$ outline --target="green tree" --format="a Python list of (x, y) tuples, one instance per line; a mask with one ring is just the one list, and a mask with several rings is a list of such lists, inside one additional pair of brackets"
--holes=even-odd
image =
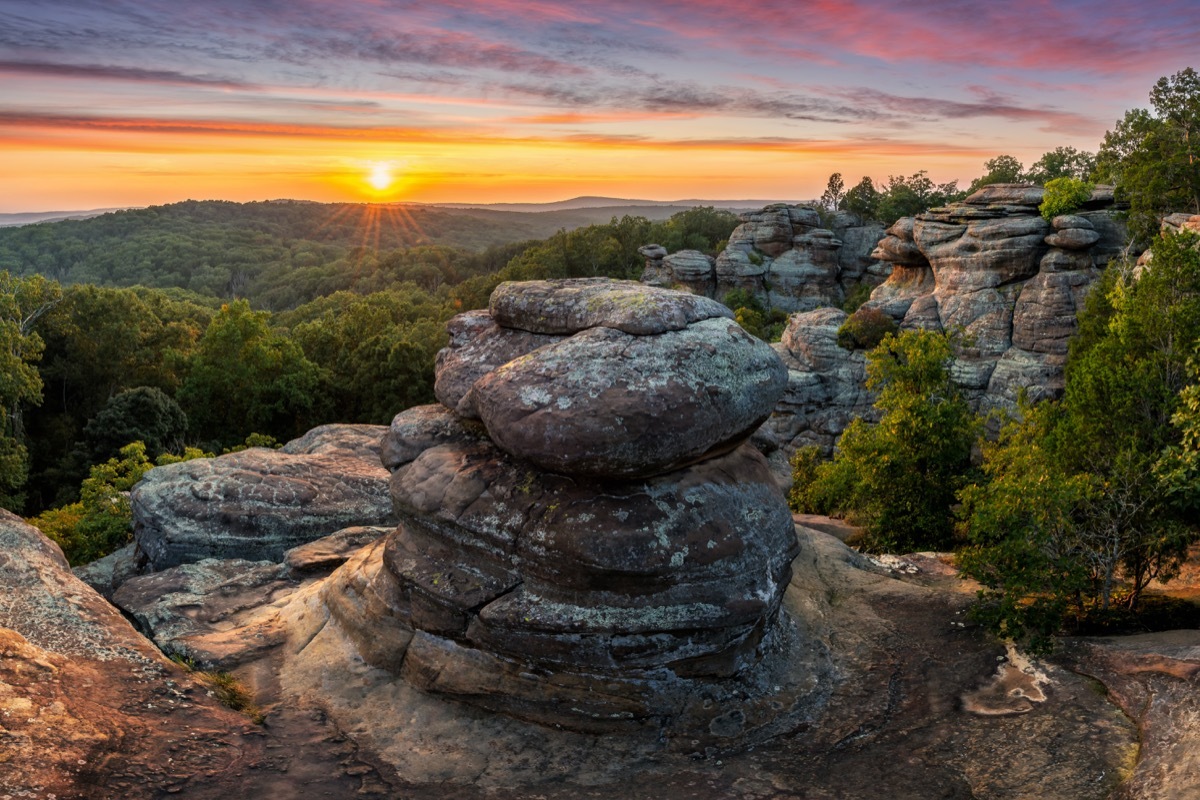
[(786, 313), (777, 309), (768, 310), (752, 293), (744, 289), (736, 289), (729, 292), (722, 298), (722, 302), (734, 312), (735, 320), (741, 327), (754, 336), (768, 342), (779, 341), (786, 326), (788, 318)]
[(221, 307), (197, 345), (188, 366), (188, 374), (176, 397), (188, 416), (193, 434), (203, 440), (228, 445), (238, 442), (251, 432), (262, 432), (283, 439), (291, 438), (304, 431), (319, 413), (321, 402), (318, 392), (322, 371), (305, 357), (299, 345), (283, 333), (272, 329), (269, 324), (270, 313), (252, 311), (246, 301), (242, 300)]
[(1017, 183), (1023, 180), (1024, 167), (1015, 157), (1008, 155), (1000, 155), (984, 163), (985, 174), (974, 180), (966, 191), (968, 195), (988, 185), (1002, 183)]
[(37, 275), (22, 279), (12, 275), (7, 271), (0, 271), (0, 508), (19, 509), (24, 503), (23, 489), (28, 473), (28, 458), (23, 421), (23, 404), (41, 404), (43, 383), (35, 364), (41, 357), (44, 345), (42, 339), (33, 329), (37, 320), (61, 300), (61, 290), (57, 284)]
[(855, 186), (848, 190), (842, 204), (843, 208), (856, 214), (865, 219), (877, 219), (878, 213), (879, 193), (870, 177), (865, 176)]
[(1106, 134), (1097, 158), (1096, 174), (1100, 180), (1115, 184), (1117, 197), (1130, 202), (1130, 222), (1132, 231), (1149, 240), (1158, 229), (1158, 220), (1164, 213), (1186, 210), (1200, 214), (1200, 75), (1191, 67), (1157, 81), (1150, 95), (1152, 110), (1132, 109)]
[(1053, 179), (1066, 177), (1082, 181), (1089, 181), (1096, 166), (1096, 154), (1066, 146), (1057, 148), (1042, 155), (1029, 169), (1022, 178), (1026, 181), (1040, 185), (1045, 185)]
[(844, 182), (841, 173), (833, 173), (828, 180), (827, 186), (819, 201), (822, 206), (830, 211), (835, 211), (842, 207), (842, 203), (846, 194)]
[(983, 471), (991, 482), (963, 490), (964, 528), (975, 546), (964, 555), (964, 570), (986, 585), (979, 613), (999, 634), (1032, 637), (1043, 645), (1068, 612), (1077, 617), (1105, 616), (1119, 605), (1131, 614), (1149, 583), (1172, 579), (1200, 531), (1200, 517), (1195, 513), (1194, 430), (1190, 422), (1196, 396), (1188, 361), (1200, 343), (1200, 253), (1195, 235), (1166, 235), (1153, 242), (1151, 265), (1140, 273), (1114, 264), (1090, 296), (1080, 318), (1080, 332), (1072, 342), (1062, 403), (1022, 411), (1025, 422), (1009, 424), (997, 445), (985, 446)]
[(103, 462), (116, 455), (122, 447), (130, 442), (140, 441), (151, 455), (156, 457), (162, 453), (182, 450), (188, 427), (187, 417), (178, 404), (161, 390), (155, 387), (138, 387), (115, 394), (84, 428), (84, 450), (88, 464)]
[(1052, 402), (1036, 406), (1021, 406), (1021, 421), (1012, 420), (1003, 426), (997, 441), (983, 444), (983, 481), (966, 487), (960, 492), (962, 531), (970, 543), (957, 554), (961, 572), (983, 584), (972, 615), (1001, 638), (1016, 640), (1038, 653), (1046, 651), (1069, 610), (1082, 615), (1084, 599), (1090, 584), (1089, 556), (1079, 520), (1101, 488), (1091, 474), (1069, 472), (1061, 462), (1061, 409)]
[(1042, 203), (1038, 207), (1042, 217), (1048, 221), (1052, 221), (1057, 216), (1072, 213), (1080, 208), (1091, 196), (1095, 185), (1069, 177), (1059, 177), (1051, 180), (1046, 184)]
[(121, 448), (117, 456), (92, 467), (80, 490), (80, 501), (46, 511), (28, 521), (60, 545), (71, 565), (85, 564), (108, 555), (131, 541), (132, 514), (128, 491), (154, 466), (213, 456), (194, 448), (187, 448), (179, 455), (163, 454), (154, 462), (149, 461), (143, 442), (133, 442)]
[(924, 169), (909, 177), (899, 176), (889, 176), (887, 185), (880, 194), (875, 215), (882, 222), (888, 225), (903, 217), (913, 216), (927, 210), (959, 199), (963, 194), (957, 190), (957, 182), (935, 184), (928, 176)]
[(834, 460), (818, 467), (811, 486), (798, 486), (793, 496), (820, 499), (820, 507), (811, 510), (848, 514), (865, 528), (864, 545), (871, 550), (894, 551), (948, 547), (954, 528), (951, 508), (969, 470), (971, 449), (982, 427), (949, 376), (953, 350), (947, 335), (921, 330), (888, 336), (868, 354), (867, 386), (878, 393), (875, 407), (882, 413), (878, 425), (856, 419), (843, 431)]

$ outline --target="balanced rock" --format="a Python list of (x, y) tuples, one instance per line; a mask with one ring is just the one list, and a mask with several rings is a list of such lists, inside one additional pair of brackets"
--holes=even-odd
[[(772, 350), (729, 319), (729, 310), (707, 298), (628, 282), (583, 280), (504, 284), (493, 294), (489, 315), (475, 313), (451, 322), (452, 341), (438, 361), (439, 381), (457, 387), (439, 405), (413, 408), (396, 415), (380, 446), (400, 527), (351, 559), (319, 588), (320, 602), (361, 659), (422, 690), (546, 725), (594, 732), (659, 732), (734, 747), (793, 728), (824, 694), (816, 676), (787, 677), (786, 660), (806, 648), (802, 663), (821, 664), (821, 647), (812, 648), (779, 607), (797, 548), (791, 517), (763, 456), (745, 442), (784, 391), (786, 370)], [(532, 335), (551, 340), (520, 355)]]
[(435, 374), (435, 396), (440, 403), (466, 417), (477, 418), (477, 413), (471, 404), (463, 401), (474, 383), (488, 373), (514, 359), (542, 346), (560, 340), (558, 336), (534, 333), (525, 330), (503, 327), (496, 323), (489, 312), (482, 310), (457, 315), (447, 325), (449, 344), (438, 353)]
[(477, 381), (469, 394), (493, 441), (509, 453), (552, 471), (593, 476), (632, 477), (669, 471), (708, 455), (726, 451), (747, 437), (769, 415), (787, 380), (784, 368), (770, 348), (724, 317), (718, 316), (654, 336), (635, 336), (607, 327), (592, 328), (506, 364)]
[(206, 558), (238, 558), (279, 561), (287, 549), (354, 525), (382, 525), (393, 520), (387, 488), (387, 472), (381, 465), (379, 443), (385, 428), (378, 426), (324, 426), (278, 450), (256, 448), (208, 459), (200, 459), (154, 468), (131, 491), (135, 541), (154, 571)]

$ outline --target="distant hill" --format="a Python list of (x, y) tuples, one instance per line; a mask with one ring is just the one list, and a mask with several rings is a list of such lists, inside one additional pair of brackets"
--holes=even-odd
[(182, 289), (210, 297), (248, 297), (263, 307), (281, 309), (345, 288), (374, 292), (390, 281), (423, 279), (431, 292), (440, 281), (454, 282), (501, 268), (530, 241), (627, 216), (661, 222), (690, 207), (664, 204), (562, 207), (553, 203), (535, 212), (488, 208), (453, 208), (415, 204), (326, 204), (303, 201), (274, 200), (261, 202), (192, 201), (105, 213), (86, 219), (47, 221), (0, 228), (0, 268), (20, 275), (39, 273), (66, 283)]
[(0, 213), (0, 227), (8, 227), (67, 220), (79, 220), (91, 218), (107, 213), (123, 210), (123, 208), (105, 208), (100, 209), (73, 211), (26, 212), (18, 213)]
[(539, 212), (583, 209), (636, 208), (642, 209), (654, 207), (671, 208), (681, 210), (696, 207), (712, 207), (737, 211), (748, 210), (756, 210), (773, 203), (794, 201), (766, 200), (718, 200), (690, 199), (670, 201), (658, 201), (590, 196), (583, 196), (567, 200), (544, 203), (499, 203), (483, 204), (461, 203), (445, 203), (429, 204), (443, 208), (472, 209), (484, 209), (521, 212)]

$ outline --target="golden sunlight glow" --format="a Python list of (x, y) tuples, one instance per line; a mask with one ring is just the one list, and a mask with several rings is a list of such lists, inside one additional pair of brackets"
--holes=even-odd
[(376, 190), (381, 191), (386, 189), (392, 184), (393, 178), (390, 164), (383, 162), (374, 164), (367, 180)]

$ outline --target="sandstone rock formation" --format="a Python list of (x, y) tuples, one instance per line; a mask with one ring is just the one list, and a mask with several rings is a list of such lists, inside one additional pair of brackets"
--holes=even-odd
[[(451, 323), (452, 341), (438, 362), (441, 407), (412, 408), (396, 417), (381, 448), (401, 526), (367, 556), (349, 564), (321, 589), (321, 598), (367, 662), (397, 674), (413, 686), (528, 720), (585, 730), (668, 731), (734, 743), (761, 739), (797, 724), (819, 687), (806, 681), (801, 689), (777, 676), (783, 654), (802, 645), (795, 629), (777, 613), (795, 549), (791, 518), (760, 453), (743, 443), (772, 409), (785, 384), (784, 369), (769, 347), (740, 330), (725, 307), (706, 298), (623, 281), (584, 280), (504, 284), (494, 292), (488, 317), (474, 313)], [(767, 713), (770, 703), (786, 700), (794, 714)], [(713, 698), (724, 698), (721, 714), (709, 713)]]
[(724, 251), (714, 259), (696, 251), (685, 250), (670, 255), (659, 245), (648, 245), (639, 250), (647, 259), (642, 281), (652, 286), (679, 287), (706, 297), (722, 298), (733, 289), (746, 290), (766, 307), (788, 312), (807, 311), (823, 306), (841, 306), (848, 291), (859, 284), (877, 285), (888, 275), (888, 265), (871, 254), (883, 233), (883, 225), (866, 223), (850, 212), (836, 212), (830, 229), (823, 228), (818, 212), (811, 207), (778, 205), (741, 215), (742, 223), (734, 230)]
[(135, 541), (154, 571), (206, 558), (236, 557), (251, 560), (279, 560), (288, 549), (354, 525), (388, 524), (394, 519), (387, 491), (387, 473), (380, 464), (379, 439), (385, 427), (364, 425), (331, 425), (318, 428), (278, 450), (255, 448), (210, 459), (199, 459), (152, 469), (131, 492)]
[[(1034, 400), (1055, 396), (1062, 391), (1067, 344), (1088, 289), (1107, 263), (1121, 254), (1127, 239), (1121, 220), (1111, 212), (1112, 190), (1100, 186), (1080, 213), (1061, 216), (1048, 223), (1037, 212), (1043, 191), (1035, 186), (1002, 184), (985, 187), (963, 201), (894, 223), (874, 251), (873, 256), (892, 265), (891, 274), (865, 304), (891, 315), (903, 329), (922, 328), (956, 333), (963, 336), (953, 368), (954, 379), (977, 411), (1013, 410), (1022, 389)], [(847, 315), (828, 307), (793, 316), (777, 350), (789, 368), (789, 388), (767, 427), (783, 448), (772, 461), (783, 479), (786, 475), (785, 456), (798, 447), (813, 443), (829, 449), (851, 418), (870, 415), (872, 398), (863, 388), (864, 355), (838, 347), (834, 336)]]
[[(240, 769), (239, 758), (254, 759), (262, 756), (262, 747), (247, 735), (250, 721), (219, 706), (131, 627), (118, 611), (72, 574), (59, 548), (11, 513), (0, 510), (0, 584), (5, 590), (0, 605), (0, 797), (148, 797), (194, 785), (207, 778), (224, 782)], [(184, 748), (176, 760), (169, 753)]]

